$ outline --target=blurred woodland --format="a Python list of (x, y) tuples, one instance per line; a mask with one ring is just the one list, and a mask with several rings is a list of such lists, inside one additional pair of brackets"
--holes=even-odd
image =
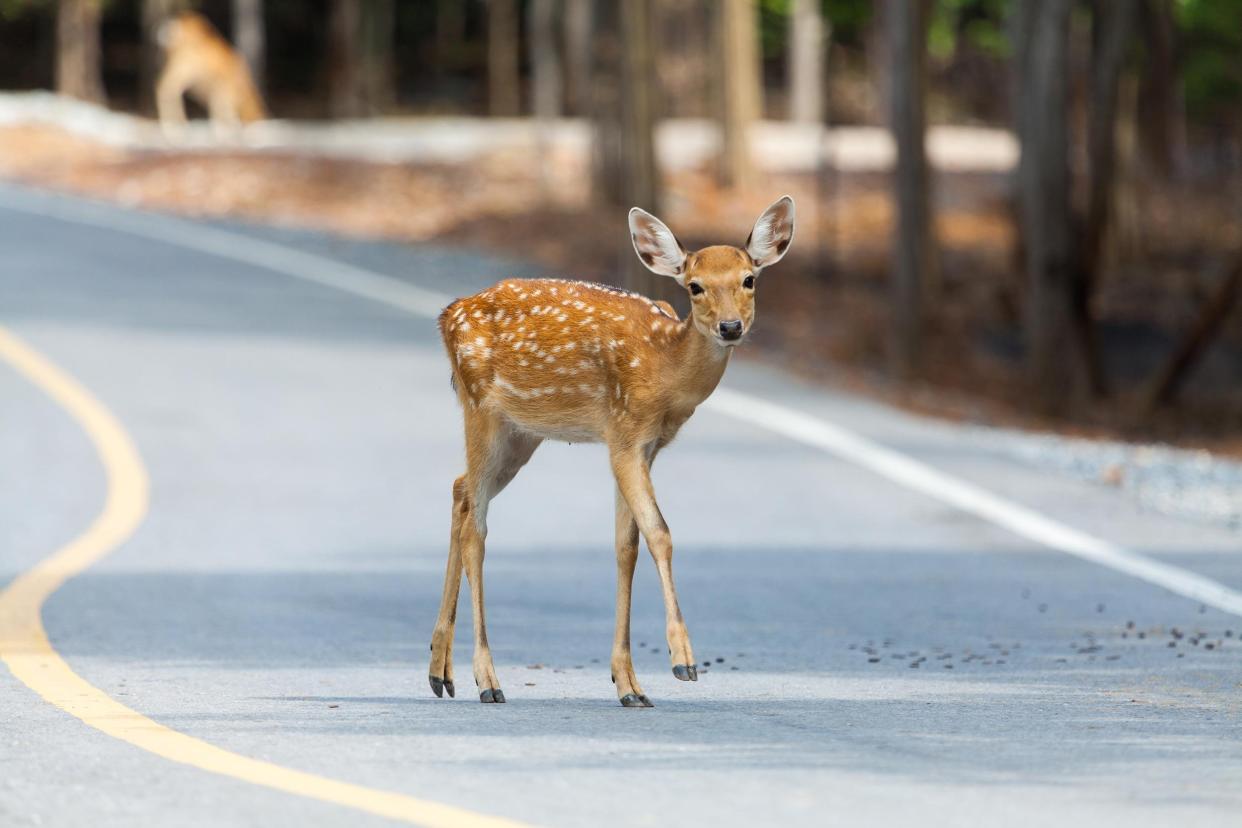
[[(162, 57), (155, 35), (161, 20), (188, 7), (202, 12), (246, 59), (275, 119), (286, 120), (381, 119), (416, 124), (446, 117), (585, 124), (592, 139), (585, 161), (563, 156), (548, 145), (534, 155), (503, 153), (467, 164), (353, 161), (247, 150), (243, 144), (220, 151), (127, 151), (36, 128), (0, 128), (0, 174), (186, 212), (307, 223), (350, 232), (481, 246), (535, 259), (567, 275), (620, 282), (649, 294), (675, 299), (677, 290), (636, 265), (624, 229), (624, 209), (639, 204), (667, 219), (687, 245), (741, 241), (751, 216), (784, 191), (798, 199), (800, 224), (790, 258), (765, 281), (756, 341), (766, 355), (811, 376), (847, 383), (935, 413), (1146, 436), (1242, 451), (1242, 215), (1242, 3), (1226, 0), (275, 0), (0, 0), (0, 88), (45, 89), (149, 117)], [(842, 167), (826, 139), (808, 169), (789, 168), (756, 149), (756, 128), (785, 121), (826, 137), (853, 126), (878, 128), (895, 153), (891, 168), (856, 170)], [(928, 159), (927, 130), (941, 125), (978, 127), (1013, 136), (1021, 152), (1009, 170), (941, 168)], [(715, 140), (712, 162), (689, 168), (662, 168), (656, 146), (662, 124), (701, 121)]]

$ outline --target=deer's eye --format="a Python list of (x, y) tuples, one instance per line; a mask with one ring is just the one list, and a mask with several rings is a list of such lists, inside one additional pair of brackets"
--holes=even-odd
[(689, 282), (689, 288), (691, 295), (701, 295), (704, 291), (704, 289), (700, 283), (696, 282)]
[(753, 274), (748, 274), (744, 279), (742, 284), (744, 288), (749, 289), (753, 289), (755, 284), (755, 279)]

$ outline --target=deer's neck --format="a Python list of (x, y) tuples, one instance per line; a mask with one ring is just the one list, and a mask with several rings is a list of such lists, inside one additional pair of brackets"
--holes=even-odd
[(712, 337), (705, 335), (696, 328), (692, 312), (679, 325), (667, 351), (670, 370), (665, 374), (673, 380), (673, 389), (677, 395), (692, 407), (696, 406), (708, 397), (717, 386), (727, 366), (732, 349), (722, 345)]

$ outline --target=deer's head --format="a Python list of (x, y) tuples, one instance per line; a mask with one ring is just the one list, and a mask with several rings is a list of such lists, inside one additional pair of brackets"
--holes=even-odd
[(687, 252), (669, 228), (658, 218), (636, 207), (629, 213), (629, 225), (635, 250), (640, 259), (653, 272), (673, 278), (686, 289), (690, 299), (692, 323), (700, 333), (726, 346), (737, 345), (750, 329), (754, 316), (756, 287), (760, 271), (780, 260), (789, 248), (794, 232), (794, 201), (788, 196), (783, 196), (764, 211), (757, 220), (743, 248), (724, 245), (710, 246), (694, 252)]

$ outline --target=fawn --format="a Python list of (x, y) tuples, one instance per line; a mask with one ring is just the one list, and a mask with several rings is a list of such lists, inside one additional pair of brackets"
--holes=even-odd
[(452, 528), (443, 597), (432, 639), (429, 681), (435, 696), (455, 695), (451, 650), (463, 564), (470, 588), (474, 630), (473, 674), (483, 703), (505, 702), (494, 668), (486, 635), (482, 573), (488, 504), (509, 483), (544, 439), (606, 443), (616, 484), (617, 602), (611, 669), (619, 700), (624, 707), (652, 707), (635, 677), (630, 650), (630, 599), (640, 531), (658, 568), (666, 611), (667, 638), (674, 677), (684, 681), (697, 681), (696, 664), (673, 584), (671, 536), (656, 502), (649, 473), (651, 462), (719, 383), (733, 349), (748, 333), (754, 316), (754, 294), (758, 272), (782, 259), (794, 236), (794, 202), (785, 195), (758, 218), (744, 248), (713, 246), (688, 253), (664, 223), (637, 207), (630, 211), (629, 224), (635, 251), (650, 271), (673, 278), (688, 291), (692, 311), (680, 321), (669, 304), (603, 285), (547, 279), (509, 280), (449, 305), (439, 316), (439, 327), (452, 367), (452, 380), (464, 414), (467, 470), (453, 485)]

